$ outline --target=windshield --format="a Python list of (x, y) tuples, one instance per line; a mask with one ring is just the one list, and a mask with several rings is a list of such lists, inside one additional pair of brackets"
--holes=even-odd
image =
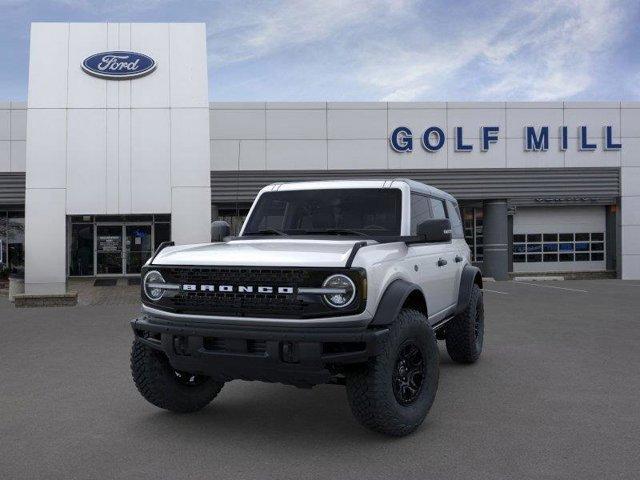
[(269, 192), (262, 195), (247, 222), (243, 235), (307, 235), (316, 234), (370, 236), (396, 236), (400, 234), (401, 214), (401, 191), (397, 189), (372, 189), (336, 189)]

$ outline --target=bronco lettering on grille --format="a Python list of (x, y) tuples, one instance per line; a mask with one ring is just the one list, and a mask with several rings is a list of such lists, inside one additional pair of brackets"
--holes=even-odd
[(200, 285), (194, 284), (183, 284), (179, 288), (184, 291), (192, 291), (230, 293), (253, 293), (256, 291), (259, 293), (273, 294), (273, 293), (290, 295), (294, 293), (294, 288), (289, 286), (274, 287), (270, 286), (260, 286), (240, 285), (236, 286), (232, 285), (210, 285), (204, 284)]

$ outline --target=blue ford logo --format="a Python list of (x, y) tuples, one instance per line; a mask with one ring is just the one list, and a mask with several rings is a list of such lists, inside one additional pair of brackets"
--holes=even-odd
[(107, 79), (130, 79), (140, 77), (152, 72), (156, 67), (156, 63), (153, 59), (146, 55), (134, 52), (120, 51), (112, 51), (94, 54), (88, 57), (82, 62), (82, 67), (85, 72), (94, 76)]

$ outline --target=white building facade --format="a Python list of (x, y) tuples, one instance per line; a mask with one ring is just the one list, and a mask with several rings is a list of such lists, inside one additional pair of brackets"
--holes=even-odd
[[(134, 275), (160, 241), (172, 239), (178, 243), (207, 242), (211, 219), (224, 218), (237, 227), (259, 187), (271, 182), (323, 178), (410, 177), (447, 190), (459, 199), (465, 222), (465, 233), (476, 260), (489, 275), (505, 279), (510, 272), (597, 272), (629, 279), (640, 279), (640, 102), (493, 102), (489, 103), (415, 102), (209, 103), (206, 34), (204, 24), (90, 24), (42, 23), (32, 24), (28, 102), (0, 102), (0, 214), (2, 262), (6, 269), (24, 269), (27, 293), (64, 293), (68, 277)], [(117, 73), (131, 69), (131, 76), (115, 79), (92, 71), (86, 60), (95, 55), (102, 66)], [(135, 71), (147, 57), (153, 64), (144, 77)], [(117, 57), (109, 68), (105, 53)]]

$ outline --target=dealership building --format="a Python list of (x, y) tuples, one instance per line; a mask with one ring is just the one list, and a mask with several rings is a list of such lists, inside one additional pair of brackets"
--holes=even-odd
[(474, 259), (488, 275), (502, 280), (512, 274), (584, 272), (640, 280), (640, 102), (274, 102), (210, 103), (205, 24), (93, 23), (35, 23), (31, 25), (28, 100), (0, 102), (0, 223), (1, 263), (14, 272), (24, 271), (27, 294), (63, 294), (68, 278), (136, 275), (159, 242), (194, 243), (210, 241), (210, 222), (222, 217), (237, 230), (258, 190), (267, 183), (342, 178), (411, 178), (451, 192), (459, 200), (465, 232)]

